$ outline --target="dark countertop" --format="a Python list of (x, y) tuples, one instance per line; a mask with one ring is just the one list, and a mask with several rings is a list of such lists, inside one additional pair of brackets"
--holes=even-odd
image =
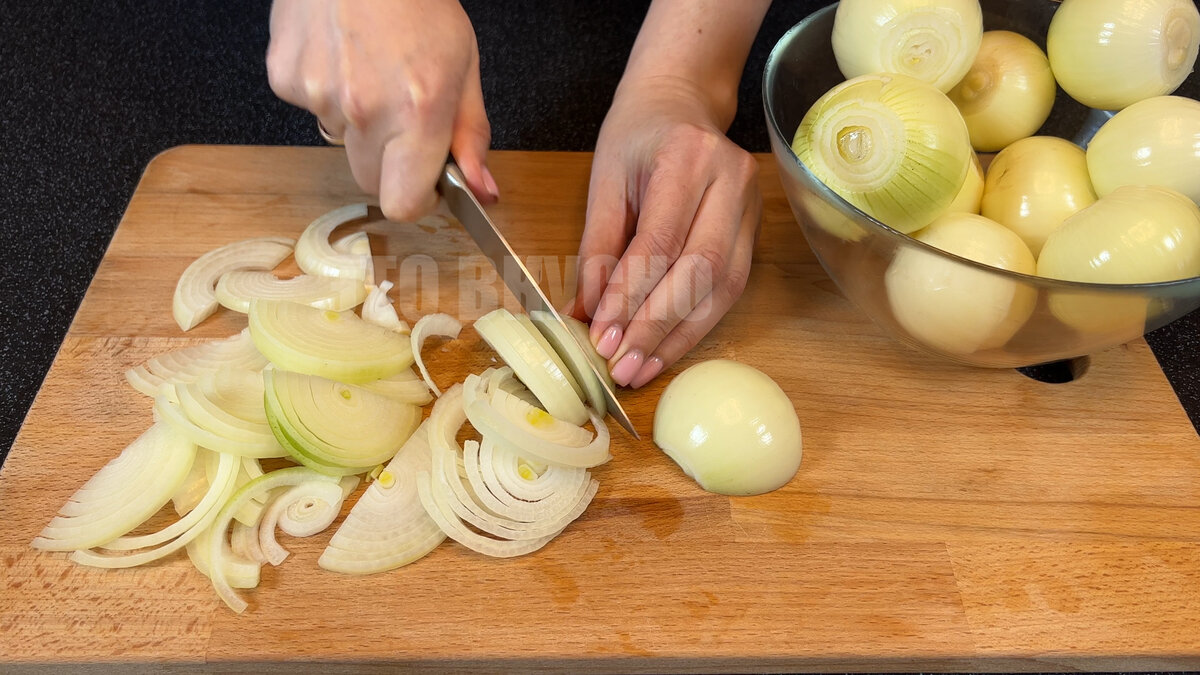
[[(79, 3), (63, 0), (9, 0), (0, 32), (0, 296), (0, 458), (5, 456), (44, 377), (146, 164), (158, 152), (181, 143), (320, 145), (311, 116), (277, 100), (267, 86), (264, 62), (269, 4), (266, 0), (176, 0)], [(464, 2), (478, 32), (484, 87), (495, 149), (590, 151), (648, 2), (644, 0), (471, 0)], [(746, 149), (769, 151), (761, 110), (759, 79), (768, 50), (784, 31), (826, 0), (776, 1), (760, 33), (741, 86), (739, 112), (729, 135)], [(1192, 421), (1200, 424), (1200, 313), (1195, 313), (1147, 337)]]

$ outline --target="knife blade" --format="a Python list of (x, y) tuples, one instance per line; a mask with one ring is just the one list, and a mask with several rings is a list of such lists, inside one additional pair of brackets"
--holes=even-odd
[[(495, 226), (469, 188), (460, 168), (452, 161), (448, 161), (438, 183), (438, 190), (450, 210), (496, 269), (506, 285), (527, 313), (544, 311), (562, 326), (566, 334), (575, 337), (505, 238)], [(587, 366), (599, 382), (604, 394), (609, 414), (637, 440), (640, 436), (617, 399), (613, 390), (594, 364), (585, 359)], [(591, 345), (579, 344), (582, 349), (592, 349)]]

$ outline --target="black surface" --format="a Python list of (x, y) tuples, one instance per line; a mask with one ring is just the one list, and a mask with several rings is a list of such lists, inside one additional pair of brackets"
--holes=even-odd
[[(77, 3), (66, 0), (6, 0), (0, 30), (0, 409), (0, 459), (5, 457), (146, 164), (157, 152), (184, 143), (259, 144), (318, 144), (311, 116), (276, 100), (267, 86), (264, 63), (269, 3), (262, 0), (161, 0)], [(485, 95), (496, 149), (590, 150), (648, 2), (644, 0), (472, 0), (465, 3), (479, 36)], [(761, 110), (759, 79), (769, 46), (789, 27), (825, 1), (776, 1), (759, 35), (742, 83), (739, 109), (730, 137), (751, 151), (769, 151)], [(1148, 337), (1194, 423), (1200, 419), (1200, 316), (1194, 314)]]

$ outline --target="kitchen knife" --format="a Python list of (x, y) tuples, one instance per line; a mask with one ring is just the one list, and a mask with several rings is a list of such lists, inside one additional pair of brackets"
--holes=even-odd
[[(526, 312), (544, 311), (562, 326), (565, 333), (574, 339), (574, 333), (568, 329), (562, 318), (503, 236), (495, 226), (469, 188), (459, 166), (449, 160), (439, 180), (438, 190), (449, 208), (494, 267)], [(605, 378), (589, 360), (585, 359), (586, 365), (599, 382), (604, 394), (609, 414), (636, 439), (640, 437)], [(591, 345), (581, 345), (584, 350), (591, 349)]]

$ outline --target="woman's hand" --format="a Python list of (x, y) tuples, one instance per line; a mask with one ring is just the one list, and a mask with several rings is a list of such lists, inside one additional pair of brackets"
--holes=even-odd
[(271, 87), (280, 98), (313, 112), (330, 134), (344, 138), (349, 163), (357, 183), (365, 192), (378, 195), (383, 213), (393, 221), (413, 220), (425, 214), (436, 205), (435, 186), (449, 153), (453, 153), (472, 190), (485, 204), (497, 200), (497, 186), (485, 164), (491, 134), (483, 103), (475, 32), (460, 5), (452, 0), (275, 0), (272, 9), (267, 65)]
[(632, 81), (627, 77), (622, 83), (600, 133), (592, 169), (585, 229), (580, 248), (579, 291), (573, 313), (592, 317), (591, 337), (599, 353), (609, 360), (614, 381), (639, 388), (677, 360), (707, 334), (740, 296), (747, 279), (761, 214), (757, 164), (752, 156), (727, 139), (704, 104), (705, 97), (686, 81), (665, 76)]

